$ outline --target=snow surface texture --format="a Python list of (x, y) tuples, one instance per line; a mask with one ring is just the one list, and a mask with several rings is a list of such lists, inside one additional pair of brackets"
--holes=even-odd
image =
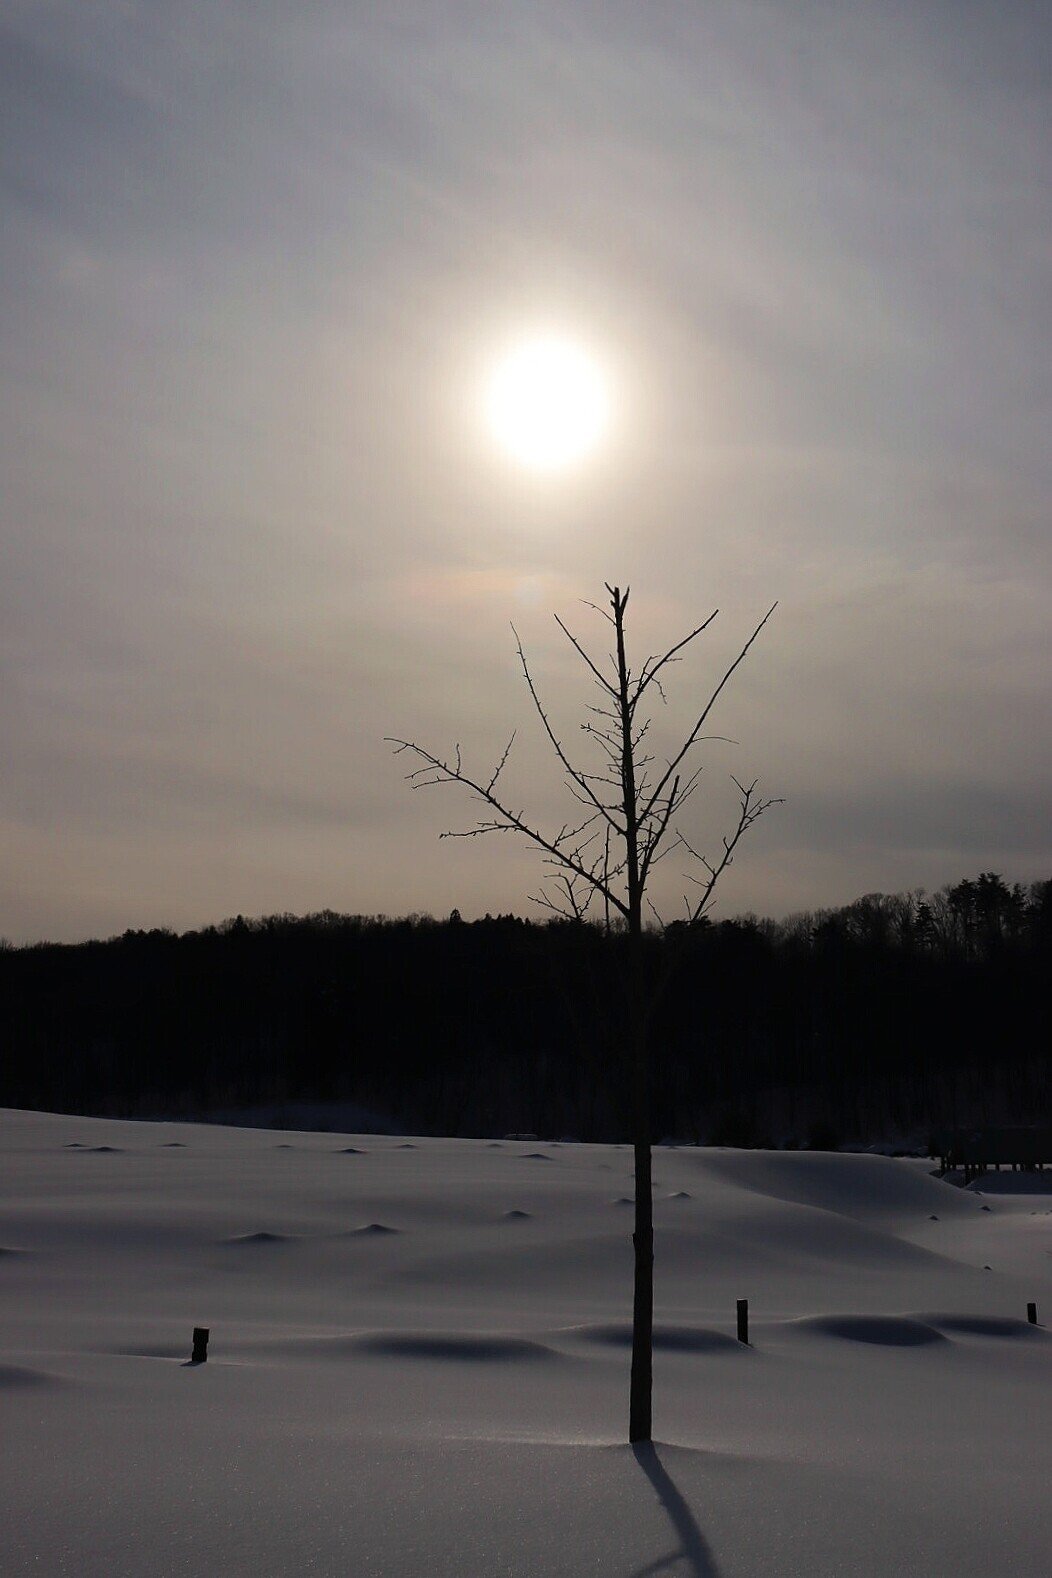
[[(3, 1200), (0, 1209), (0, 1569), (6, 1575), (302, 1575), (601, 1578), (817, 1578), (821, 1575), (1046, 1578), (1052, 1567), (1051, 1340), (1025, 1320), (1028, 1299), (1052, 1312), (1052, 1202), (1041, 1174), (979, 1195), (930, 1178), (924, 1164), (867, 1156), (659, 1149), (655, 1156), (657, 1244), (656, 1447), (634, 1451), (626, 1445), (631, 1269), (631, 1151), (626, 1147), (343, 1136), (104, 1121), (6, 1111), (0, 1115)], [(736, 1298), (749, 1297), (752, 1347), (734, 1341)], [(208, 1363), (188, 1365), (193, 1326), (211, 1327)]]

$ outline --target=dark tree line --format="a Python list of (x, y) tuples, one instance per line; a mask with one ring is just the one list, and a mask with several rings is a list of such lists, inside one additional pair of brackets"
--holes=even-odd
[[(234, 920), (193, 933), (129, 932), (105, 942), (0, 948), (0, 1105), (114, 1115), (201, 1115), (219, 1109), (312, 1100), (353, 1100), (416, 1132), (478, 1135), (519, 1131), (593, 1139), (625, 1138), (630, 1122), (610, 1070), (624, 961), (625, 936), (573, 922), (532, 923), (509, 915), (473, 922), (322, 915)], [(643, 945), (654, 955), (675, 946), (676, 965), (654, 1030), (654, 1136), (738, 1144), (872, 1140), (949, 1123), (1047, 1121), (1050, 1093), (1049, 963), (1052, 958), (1052, 882), (1013, 887), (986, 873), (935, 894), (869, 895), (846, 907), (776, 922), (749, 917), (707, 924), (688, 938), (647, 934)]]

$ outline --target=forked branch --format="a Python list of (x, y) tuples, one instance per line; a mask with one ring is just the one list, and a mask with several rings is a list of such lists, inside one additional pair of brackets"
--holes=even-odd
[(715, 864), (694, 848), (682, 833), (677, 833), (676, 843), (702, 866), (707, 874), (705, 878), (699, 878), (689, 872), (685, 873), (687, 879), (699, 885), (700, 894), (693, 903), (687, 901), (687, 922), (692, 925), (700, 922), (712, 900), (716, 885), (724, 870), (732, 863), (738, 843), (751, 826), (772, 806), (784, 802), (779, 798), (757, 796), (757, 781), (747, 786), (742, 785), (736, 778), (732, 778), (741, 796), (737, 824), (730, 836), (722, 839), (722, 854)]
[(666, 771), (656, 784), (641, 815), (649, 815), (663, 794), (684, 759), (700, 739), (702, 730), (717, 700), (733, 675), (744, 660), (755, 641), (778, 606), (776, 601), (768, 610), (710, 695), (686, 741), (668, 764)]

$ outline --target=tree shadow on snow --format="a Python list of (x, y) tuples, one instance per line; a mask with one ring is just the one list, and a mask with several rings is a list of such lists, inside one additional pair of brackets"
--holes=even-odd
[(668, 1515), (680, 1544), (678, 1548), (638, 1569), (630, 1578), (648, 1578), (671, 1569), (689, 1574), (691, 1578), (720, 1578), (718, 1566), (701, 1529), (690, 1508), (661, 1462), (654, 1444), (636, 1443), (631, 1449)]

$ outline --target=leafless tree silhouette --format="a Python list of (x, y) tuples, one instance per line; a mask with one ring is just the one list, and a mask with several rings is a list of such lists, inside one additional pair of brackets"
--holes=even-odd
[(661, 976), (645, 980), (642, 953), (644, 904), (661, 930), (667, 929), (649, 898), (648, 885), (656, 864), (677, 850), (682, 853), (692, 887), (676, 926), (680, 935), (703, 922), (719, 879), (731, 863), (743, 835), (776, 801), (759, 795), (756, 784), (733, 780), (740, 796), (737, 821), (712, 860), (698, 850), (678, 826), (678, 815), (697, 790), (701, 772), (695, 753), (704, 741), (722, 737), (703, 733), (718, 700), (777, 606), (767, 612), (707, 698), (678, 749), (660, 763), (647, 746), (654, 698), (664, 701), (665, 672), (714, 621), (716, 612), (661, 654), (649, 656), (636, 672), (627, 662), (624, 620), (630, 592), (607, 584), (608, 608), (591, 605), (612, 627), (613, 645), (605, 670), (557, 615), (556, 623), (590, 673), (599, 695), (581, 728), (594, 750), (592, 768), (573, 761), (539, 696), (521, 641), (515, 633), (517, 651), (532, 703), (580, 812), (549, 835), (502, 797), (501, 780), (515, 740), (514, 733), (489, 776), (476, 776), (464, 765), (459, 744), (448, 759), (415, 742), (388, 737), (397, 753), (408, 753), (417, 763), (406, 779), (416, 789), (451, 783), (465, 787), (484, 808), (476, 825), (441, 837), (472, 837), (501, 832), (519, 833), (542, 851), (546, 870), (536, 902), (559, 916), (580, 921), (600, 913), (606, 928), (626, 933), (628, 948), (624, 1073), (629, 1082), (635, 1165), (635, 1264), (629, 1441), (650, 1441), (652, 1432), (653, 1228), (649, 1046), (654, 1013), (673, 967), (671, 950), (666, 950)]

